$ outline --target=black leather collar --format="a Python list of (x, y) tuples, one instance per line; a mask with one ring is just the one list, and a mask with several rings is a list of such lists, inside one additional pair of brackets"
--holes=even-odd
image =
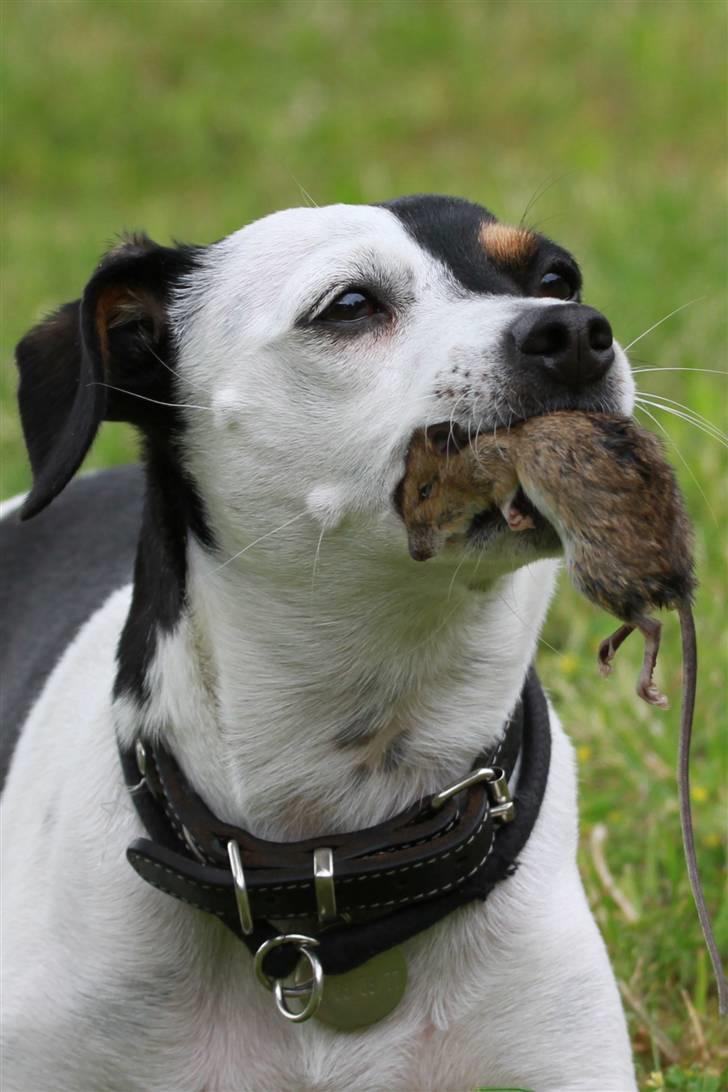
[[(172, 755), (159, 745), (120, 751), (125, 780), (148, 837), (135, 840), (127, 850), (128, 860), (142, 878), (155, 887), (221, 919), (254, 954), (264, 942), (281, 933), (270, 921), (322, 920), (322, 904), (314, 883), (313, 852), (330, 849), (337, 920), (319, 933), (318, 957), (326, 974), (344, 973), (429, 927), (471, 899), (485, 899), (496, 884), (511, 875), (537, 817), (547, 781), (550, 755), (550, 731), (547, 704), (534, 670), (529, 671), (520, 700), (499, 745), (477, 757), (473, 768), (499, 768), (504, 775), (494, 787), (494, 778), (480, 779), (440, 802), (436, 793), (387, 821), (361, 831), (287, 843), (266, 842), (219, 820), (192, 789)], [(230, 859), (230, 842), (235, 843), (243, 873), (253, 930), (243, 932)], [(265, 972), (280, 979), (292, 971), (297, 954), (282, 946), (266, 955)], [(498, 806), (499, 793), (521, 756), (512, 821), (503, 822), (509, 809)]]

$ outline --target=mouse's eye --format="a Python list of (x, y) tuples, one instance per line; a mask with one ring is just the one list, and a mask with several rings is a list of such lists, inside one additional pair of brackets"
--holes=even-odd
[(568, 300), (575, 297), (577, 289), (573, 281), (564, 273), (552, 270), (544, 275), (541, 279), (535, 294), (538, 296)]
[(347, 289), (323, 310), (318, 317), (318, 321), (332, 323), (344, 323), (355, 322), (367, 319), (377, 314), (383, 313), (384, 309), (371, 294), (357, 289)]

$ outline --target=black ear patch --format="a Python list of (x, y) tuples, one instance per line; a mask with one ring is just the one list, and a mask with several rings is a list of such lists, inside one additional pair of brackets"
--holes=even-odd
[(76, 471), (93, 440), (103, 413), (103, 390), (92, 385), (93, 376), (87, 356), (82, 351), (80, 323), (81, 300), (67, 304), (28, 333), (17, 346), (16, 359), (20, 375), (18, 397), (22, 424), (34, 478), (33, 487), (20, 512), (23, 519), (35, 515), (54, 498)]
[(71, 479), (85, 457), (103, 418), (128, 421), (145, 430), (158, 425), (163, 415), (157, 402), (173, 402), (172, 361), (173, 345), (167, 319), (169, 301), (175, 284), (194, 264), (197, 250), (187, 247), (162, 248), (144, 236), (133, 236), (125, 240), (103, 259), (80, 300), (67, 304), (28, 333), (20, 342), (15, 353), (20, 376), (18, 397), (22, 424), (33, 473), (33, 487), (21, 510), (21, 519), (29, 518), (46, 507)]

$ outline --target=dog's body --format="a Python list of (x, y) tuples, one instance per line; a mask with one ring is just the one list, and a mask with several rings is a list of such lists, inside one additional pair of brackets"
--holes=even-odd
[[(468, 1089), (480, 1085), (614, 1092), (635, 1088), (618, 993), (575, 866), (577, 811), (572, 750), (552, 713), (552, 758), (546, 797), (513, 877), (497, 886), (484, 905), (474, 903), (404, 944), (410, 975), (405, 997), (389, 1019), (352, 1035), (309, 1023), (288, 1025), (254, 977), (244, 946), (214, 920), (144, 885), (124, 861), (127, 844), (142, 830), (120, 773), (117, 740), (162, 739), (216, 815), (271, 840), (359, 830), (446, 786), (501, 736), (535, 650), (555, 578), (555, 563), (538, 537), (510, 536), (491, 521), (423, 567), (411, 561), (393, 500), (414, 429), (443, 419), (473, 432), (556, 407), (630, 410), (633, 389), (624, 353), (616, 347), (606, 366), (592, 352), (590, 376), (567, 380), (530, 367), (535, 324), (548, 311), (579, 341), (589, 308), (545, 300), (555, 276), (578, 294), (579, 276), (571, 257), (539, 236), (496, 224), (482, 208), (448, 199), (407, 199), (387, 207), (333, 207), (276, 214), (202, 250), (165, 250), (133, 239), (106, 259), (77, 304), (32, 331), (19, 348), (22, 417), (35, 477), (25, 514), (47, 505), (71, 477), (104, 416), (131, 419), (146, 435), (147, 494), (133, 586), (122, 586), (140, 480), (126, 472), (73, 485), (36, 524), (7, 528), (15, 555), (35, 564), (25, 586), (46, 589), (49, 615), (78, 600), (73, 583), (52, 590), (53, 551), (64, 557), (69, 526), (87, 546), (99, 609), (85, 619), (45, 680), (22, 731), (3, 796), (6, 1090), (252, 1092), (285, 1089)], [(16, 653), (34, 634), (17, 629), (13, 696), (20, 710), (40, 680), (34, 658)], [(89, 513), (80, 536), (67, 506)], [(33, 531), (49, 546), (32, 552)]]

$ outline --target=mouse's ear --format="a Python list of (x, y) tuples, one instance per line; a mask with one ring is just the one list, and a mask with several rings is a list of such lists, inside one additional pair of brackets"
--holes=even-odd
[[(18, 395), (22, 425), (33, 473), (33, 486), (19, 514), (26, 520), (46, 507), (72, 478), (86, 454), (103, 419), (128, 421), (143, 428), (159, 424), (166, 411), (158, 402), (173, 403), (173, 341), (167, 312), (174, 287), (194, 263), (194, 248), (163, 248), (142, 235), (126, 238), (103, 259), (86, 288), (82, 299), (68, 304), (33, 328), (20, 342), (15, 353), (20, 376)], [(166, 406), (167, 417), (175, 411)]]

